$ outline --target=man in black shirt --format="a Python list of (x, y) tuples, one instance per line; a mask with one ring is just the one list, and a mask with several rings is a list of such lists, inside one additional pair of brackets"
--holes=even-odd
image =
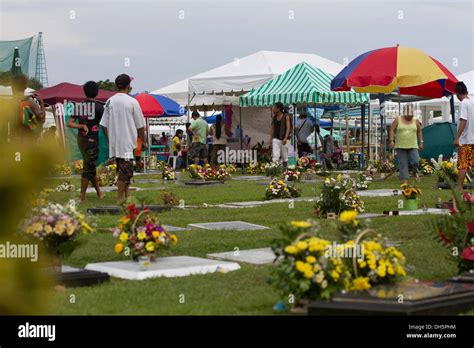
[(95, 187), (98, 197), (102, 199), (105, 195), (101, 192), (96, 172), (96, 165), (99, 153), (99, 126), (104, 110), (103, 105), (95, 100), (98, 94), (99, 90), (97, 83), (93, 81), (89, 81), (83, 87), (86, 98), (85, 102), (80, 103), (80, 107), (76, 104), (75, 113), (70, 117), (67, 125), (68, 127), (78, 129), (78, 146), (83, 158), (83, 167), (80, 198), (81, 202), (85, 200), (86, 191), (90, 181)]

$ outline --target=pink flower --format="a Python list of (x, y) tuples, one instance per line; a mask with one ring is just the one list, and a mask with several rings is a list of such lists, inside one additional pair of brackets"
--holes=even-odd
[(461, 255), (465, 260), (474, 261), (474, 251), (472, 247), (471, 246), (467, 246), (463, 251)]
[(471, 221), (467, 223), (467, 227), (469, 232), (472, 233), (474, 233), (474, 221)]
[(468, 202), (472, 204), (474, 204), (474, 195), (470, 195), (467, 191), (464, 191), (462, 194), (464, 199)]
[(113, 231), (113, 236), (117, 238), (120, 234), (121, 233), (120, 229), (116, 228), (114, 228)]

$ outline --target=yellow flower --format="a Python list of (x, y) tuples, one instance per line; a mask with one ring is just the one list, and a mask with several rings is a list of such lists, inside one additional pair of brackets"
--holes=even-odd
[(177, 236), (175, 235), (171, 235), (170, 238), (170, 240), (172, 244), (176, 244), (177, 242)]
[(55, 233), (58, 234), (62, 234), (64, 232), (65, 228), (66, 227), (62, 224), (57, 224), (54, 229)]
[(157, 239), (160, 235), (160, 232), (156, 231), (153, 231), (152, 234), (153, 238)]
[(130, 218), (126, 216), (125, 216), (121, 218), (120, 221), (122, 224), (127, 224), (130, 220)]
[(52, 227), (49, 225), (45, 225), (44, 230), (47, 234), (51, 233), (52, 231)]
[(304, 267), (305, 263), (301, 261), (296, 261), (295, 266), (296, 269), (300, 272), (304, 272)]
[(360, 268), (365, 268), (367, 266), (367, 262), (362, 259), (359, 259), (358, 262)]
[(330, 272), (331, 277), (336, 281), (337, 281), (340, 277), (339, 273), (334, 270)]
[(307, 256), (306, 259), (306, 261), (310, 264), (314, 264), (316, 262), (316, 258), (315, 257), (310, 255), (311, 256)]
[(369, 278), (367, 277), (358, 277), (354, 279), (352, 283), (352, 290), (366, 290), (371, 288), (371, 286), (369, 282)]
[(120, 241), (124, 242), (128, 240), (128, 234), (124, 232), (122, 232), (119, 237)]
[(285, 252), (289, 254), (295, 254), (299, 251), (298, 250), (295, 246), (291, 245), (285, 248)]
[(114, 248), (115, 252), (119, 254), (120, 253), (123, 251), (123, 245), (121, 243), (117, 243)]
[(138, 239), (141, 240), (145, 239), (147, 236), (145, 232), (139, 232), (137, 235)]
[(384, 265), (380, 265), (377, 269), (377, 273), (381, 278), (382, 276), (382, 278), (386, 276), (386, 267)]
[(407, 188), (403, 190), (403, 195), (407, 197), (411, 195), (413, 191), (411, 188)]
[(153, 242), (148, 242), (145, 247), (147, 251), (152, 252), (155, 250), (155, 247)]
[(340, 215), (340, 216), (339, 220), (344, 223), (349, 224), (351, 224), (355, 222), (358, 214), (356, 210), (351, 211), (347, 210), (348, 211), (343, 211)]
[(291, 224), (293, 227), (300, 228), (308, 228), (312, 226), (312, 224), (306, 221), (292, 221)]
[(304, 277), (309, 279), (313, 277), (314, 273), (312, 270), (305, 270), (304, 273)]
[(303, 241), (301, 241), (296, 244), (296, 248), (302, 251), (305, 250), (306, 250), (307, 246), (307, 243)]

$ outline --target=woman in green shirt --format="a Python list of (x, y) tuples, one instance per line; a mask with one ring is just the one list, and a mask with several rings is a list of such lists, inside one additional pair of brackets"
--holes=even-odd
[[(405, 106), (403, 115), (396, 118), (392, 124), (390, 131), (390, 148), (395, 148), (397, 154), (400, 174), (400, 178), (406, 183), (408, 182), (409, 174), (409, 166), (413, 167), (413, 173), (415, 180), (419, 180), (418, 174), (419, 160), (419, 155), (418, 150), (423, 150), (423, 137), (420, 122), (413, 117), (413, 105), (410, 103)], [(397, 138), (394, 140), (395, 133)]]

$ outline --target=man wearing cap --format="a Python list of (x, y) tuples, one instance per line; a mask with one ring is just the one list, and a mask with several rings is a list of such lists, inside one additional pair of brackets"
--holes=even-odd
[(133, 163), (134, 151), (137, 147), (137, 134), (141, 138), (143, 146), (147, 148), (147, 140), (145, 134), (145, 122), (143, 114), (137, 100), (128, 95), (131, 90), (130, 84), (132, 80), (127, 74), (121, 74), (114, 80), (118, 91), (115, 95), (108, 99), (105, 105), (104, 113), (100, 123), (109, 142), (109, 157), (116, 160), (118, 176), (118, 183), (117, 181), (118, 193), (117, 200), (120, 202), (128, 197), (128, 191), (131, 179), (133, 176)]
[(208, 151), (207, 150), (207, 145), (208, 125), (206, 121), (201, 118), (199, 112), (193, 110), (192, 115), (193, 121), (189, 127), (189, 130), (192, 134), (192, 138), (190, 154), (190, 158), (194, 160), (194, 164), (198, 164), (200, 159), (204, 164), (207, 164)]

